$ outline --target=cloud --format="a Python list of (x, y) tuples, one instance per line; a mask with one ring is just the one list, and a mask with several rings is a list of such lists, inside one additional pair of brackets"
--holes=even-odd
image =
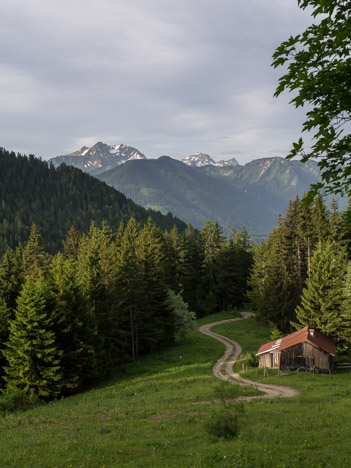
[(171, 156), (180, 157), (201, 150), (216, 157), (236, 146), (248, 158), (276, 147), (289, 147), (291, 136), (297, 134), (303, 115), (292, 109), (285, 98), (275, 101), (271, 98), (280, 73), (270, 68), (271, 56), (276, 46), (290, 35), (304, 30), (310, 20), (308, 13), (299, 10), (295, 0), (249, 0), (245, 2), (221, 0), (220, 5), (214, 0), (132, 0), (99, 0), (84, 0), (48, 2), (41, 0), (2, 0), (0, 7), (2, 26), (0, 30), (0, 98), (2, 112), (0, 118), (0, 135), (2, 145), (11, 149), (24, 149), (47, 158), (79, 147), (83, 141), (93, 145), (94, 139), (111, 143), (123, 142), (137, 147), (149, 157), (166, 148)]

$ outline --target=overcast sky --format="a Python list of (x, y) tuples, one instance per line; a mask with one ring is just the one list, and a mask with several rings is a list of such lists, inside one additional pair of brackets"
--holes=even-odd
[(151, 159), (165, 154), (179, 159), (196, 152), (206, 152), (216, 160), (234, 157), (241, 163), (260, 157), (286, 155), (293, 140), (298, 137), (304, 113), (289, 105), (289, 95), (274, 100), (273, 93), (282, 69), (274, 70), (270, 66), (275, 48), (291, 35), (301, 32), (312, 22), (309, 14), (299, 9), (295, 0), (0, 0), (0, 146), (27, 154), (32, 153), (45, 159), (73, 151), (84, 145), (91, 146), (98, 141), (113, 144), (123, 143), (137, 148)]

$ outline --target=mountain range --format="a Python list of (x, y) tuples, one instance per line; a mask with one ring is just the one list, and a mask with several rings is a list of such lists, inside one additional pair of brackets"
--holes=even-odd
[(96, 175), (120, 165), (130, 160), (141, 159), (145, 159), (145, 156), (135, 148), (121, 144), (110, 146), (102, 142), (98, 142), (92, 147), (83, 146), (81, 149), (67, 155), (63, 155), (52, 158), (50, 161), (56, 168), (63, 163), (76, 167), (92, 175)]
[(244, 225), (254, 239), (258, 240), (268, 235), (277, 221), (278, 214), (285, 212), (289, 201), (297, 196), (303, 196), (310, 186), (319, 181), (319, 169), (316, 161), (309, 161), (304, 164), (298, 161), (290, 161), (280, 157), (260, 158), (241, 166), (235, 158), (225, 161), (216, 162), (206, 153), (197, 153), (189, 156), (180, 161), (165, 155), (157, 159), (147, 159), (144, 155), (134, 148), (123, 145), (111, 146), (102, 143), (98, 143), (91, 148), (83, 148), (77, 152), (66, 156), (60, 156), (51, 160), (56, 166), (61, 162), (72, 163), (112, 186), (143, 207), (158, 210), (164, 214), (171, 212), (174, 216), (192, 223), (194, 227), (201, 228), (207, 219), (213, 221), (218, 220), (227, 235), (232, 227), (240, 231)]

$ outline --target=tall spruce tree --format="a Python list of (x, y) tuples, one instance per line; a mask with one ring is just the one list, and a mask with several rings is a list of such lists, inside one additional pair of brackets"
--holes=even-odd
[(278, 228), (274, 229), (267, 243), (268, 253), (265, 265), (265, 278), (263, 283), (262, 294), (261, 317), (275, 324), (281, 331), (289, 332), (289, 322), (291, 318), (291, 303), (293, 299), (293, 284), (289, 274), (282, 255), (283, 245), (282, 231)]
[(23, 251), (23, 269), (25, 276), (33, 274), (36, 275), (40, 274), (44, 274), (48, 271), (49, 267), (50, 260), (49, 256), (45, 251), (42, 238), (38, 230), (36, 225), (33, 223), (32, 225), (29, 239), (25, 245)]
[(201, 296), (201, 287), (203, 283), (203, 272), (201, 267), (203, 260), (203, 252), (197, 235), (192, 225), (189, 222), (181, 240), (181, 255), (179, 260), (180, 264), (180, 281), (181, 287), (180, 291), (184, 301), (188, 304), (190, 309), (196, 312), (200, 317), (201, 315), (200, 303), (199, 299)]
[(345, 348), (351, 348), (351, 262), (348, 262), (346, 272), (344, 279), (344, 300), (341, 309), (341, 327), (339, 331), (340, 335), (340, 339), (341, 343), (344, 343)]
[(18, 299), (15, 317), (11, 322), (9, 337), (4, 353), (7, 363), (5, 370), (5, 380), (9, 391), (20, 389), (30, 394), (35, 394), (46, 399), (58, 396), (61, 391), (61, 370), (60, 363), (62, 356), (62, 352), (57, 346), (54, 330), (54, 300), (46, 281), (42, 275), (36, 276), (28, 275)]
[(114, 236), (108, 225), (104, 223), (101, 230), (92, 223), (88, 236), (83, 236), (80, 246), (78, 257), (78, 277), (84, 293), (89, 297), (96, 320), (98, 332), (99, 343), (96, 343), (95, 350), (97, 361), (97, 367), (102, 375), (105, 375), (118, 365), (119, 358), (125, 350), (121, 349), (123, 340), (119, 340), (120, 326), (120, 316), (118, 308), (118, 287), (116, 278), (117, 260), (117, 248), (114, 240)]
[(7, 249), (0, 265), (0, 386), (3, 386), (3, 369), (6, 362), (3, 355), (3, 351), (8, 340), (9, 334), (9, 327), (11, 322), (14, 318), (17, 298), (21, 289), (23, 281), (23, 278), (20, 260), (11, 249)]
[(248, 287), (247, 294), (249, 301), (250, 306), (257, 312), (259, 316), (264, 317), (264, 306), (263, 299), (265, 288), (266, 273), (267, 257), (268, 250), (266, 247), (264, 240), (262, 240), (258, 245), (254, 247), (253, 252), (253, 264), (251, 268), (250, 275), (248, 279)]
[(169, 288), (177, 294), (180, 292), (181, 286), (181, 264), (180, 260), (182, 256), (182, 245), (180, 236), (178, 230), (175, 225), (174, 228), (169, 232), (166, 231), (164, 234), (166, 253), (165, 262), (165, 271), (166, 281)]
[(164, 264), (166, 247), (161, 231), (156, 226), (150, 217), (148, 222), (141, 231), (137, 243), (137, 254), (142, 274), (142, 286), (143, 290), (142, 299), (142, 306), (139, 315), (139, 344), (140, 350), (146, 352), (153, 351), (173, 341), (174, 335), (174, 319), (167, 301), (168, 297), (168, 290), (164, 272)]
[(221, 309), (222, 303), (220, 295), (220, 280), (223, 269), (222, 261), (223, 257), (223, 251), (225, 244), (222, 228), (219, 226), (218, 222), (214, 223), (207, 221), (206, 222), (202, 229), (200, 234), (203, 251), (202, 273), (203, 277), (202, 294), (203, 292), (201, 304), (203, 315), (207, 315)]
[(119, 294), (117, 299), (117, 303), (121, 316), (124, 321), (123, 331), (125, 330), (124, 338), (127, 345), (127, 349), (133, 361), (137, 360), (139, 356), (139, 315), (141, 312), (143, 292), (143, 285), (142, 274), (139, 260), (137, 254), (138, 247), (139, 227), (134, 218), (131, 218), (123, 231), (120, 242), (117, 259), (116, 267), (116, 278), (119, 289)]
[(97, 375), (95, 349), (98, 343), (96, 320), (91, 303), (77, 278), (77, 264), (72, 258), (64, 258), (62, 254), (57, 254), (54, 258), (52, 264), (53, 286), (53, 292), (55, 299), (55, 314), (57, 318), (54, 327), (57, 346), (62, 350), (63, 354), (60, 364), (62, 376), (61, 380), (63, 393), (71, 393), (77, 391), (83, 384), (92, 380)]
[(336, 245), (329, 241), (325, 243), (319, 242), (314, 252), (309, 270), (309, 278), (306, 282), (306, 286), (303, 290), (301, 301), (301, 305), (296, 308), (296, 317), (299, 324), (293, 323), (295, 327), (307, 326), (315, 328), (334, 339), (337, 345), (343, 345), (343, 331), (344, 325), (341, 311), (344, 298), (344, 287), (343, 280), (346, 266), (344, 254), (337, 250)]

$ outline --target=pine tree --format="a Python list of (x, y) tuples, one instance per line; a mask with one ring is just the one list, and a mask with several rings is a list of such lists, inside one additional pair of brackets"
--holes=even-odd
[(223, 231), (218, 222), (214, 223), (207, 221), (203, 227), (200, 234), (204, 257), (202, 265), (203, 275), (203, 298), (200, 304), (205, 315), (221, 309), (223, 304), (222, 303), (220, 295), (220, 278), (223, 270), (223, 266), (221, 261), (223, 257), (222, 253), (225, 245)]
[(179, 289), (184, 300), (189, 306), (190, 310), (194, 310), (200, 317), (201, 313), (199, 299), (201, 295), (201, 286), (203, 283), (203, 269), (202, 271), (203, 254), (198, 237), (192, 225), (189, 222), (181, 240), (181, 249), (179, 262), (180, 262), (179, 270), (181, 288)]
[(122, 340), (119, 339), (120, 329), (120, 316), (118, 306), (118, 286), (116, 278), (117, 262), (117, 248), (114, 241), (114, 236), (107, 224), (103, 224), (102, 229), (99, 229), (92, 223), (88, 236), (83, 236), (78, 256), (78, 278), (83, 290), (84, 294), (90, 298), (90, 302), (96, 319), (96, 323), (98, 330), (98, 335), (100, 344), (96, 344), (95, 349), (97, 361), (97, 367), (103, 376), (108, 373), (117, 366), (119, 358), (125, 351), (122, 347)]
[(167, 230), (164, 234), (165, 245), (166, 249), (165, 266), (165, 274), (166, 280), (168, 287), (172, 290), (177, 294), (181, 291), (181, 266), (182, 248), (181, 239), (179, 235), (178, 230), (176, 226), (168, 233)]
[(23, 251), (23, 269), (25, 276), (33, 274), (34, 275), (44, 274), (49, 268), (49, 262), (50, 264), (49, 256), (45, 252), (42, 239), (38, 231), (37, 227), (33, 222), (31, 229), (30, 236), (28, 241), (25, 245)]
[(314, 237), (315, 243), (323, 242), (330, 237), (329, 214), (324, 201), (323, 197), (319, 194), (315, 198), (312, 208), (312, 223), (314, 230)]
[(5, 379), (8, 390), (21, 389), (28, 393), (36, 394), (46, 399), (58, 396), (61, 391), (61, 373), (60, 362), (63, 352), (57, 348), (55, 335), (53, 331), (54, 321), (52, 316), (54, 307), (51, 293), (43, 276), (35, 276), (28, 275), (17, 302), (15, 319), (11, 322), (9, 338), (4, 354), (7, 361), (5, 369)]
[(117, 303), (123, 323), (121, 328), (125, 331), (124, 339), (128, 347), (129, 354), (134, 362), (137, 360), (139, 355), (139, 314), (141, 313), (143, 290), (143, 285), (141, 269), (137, 255), (137, 246), (139, 234), (139, 228), (134, 218), (131, 218), (123, 232), (123, 235), (120, 242), (116, 264), (116, 281), (118, 285), (119, 292), (117, 300)]
[(8, 340), (9, 334), (9, 328), (11, 321), (14, 318), (17, 298), (21, 289), (23, 281), (23, 277), (20, 262), (14, 253), (11, 249), (7, 249), (2, 260), (0, 267), (0, 386), (3, 386), (3, 368), (6, 362), (2, 353)]
[(57, 346), (62, 350), (63, 354), (61, 361), (62, 389), (63, 393), (71, 393), (93, 378), (97, 375), (96, 366), (95, 348), (98, 344), (96, 320), (89, 298), (84, 292), (77, 279), (77, 264), (70, 258), (64, 258), (61, 254), (57, 254), (52, 261), (53, 291), (55, 298), (55, 315), (57, 319), (54, 328)]
[(165, 246), (162, 233), (156, 226), (150, 217), (148, 222), (141, 231), (137, 243), (137, 254), (142, 274), (142, 303), (138, 318), (139, 324), (139, 345), (142, 352), (154, 351), (173, 341), (174, 337), (174, 321), (169, 306), (167, 305), (168, 291), (164, 273)]
[(341, 311), (341, 326), (339, 331), (340, 335), (340, 344), (343, 344), (344, 348), (351, 348), (351, 262), (348, 262), (346, 273), (344, 280), (344, 290), (343, 288), (344, 296), (344, 300), (342, 304)]
[[(313, 255), (309, 271), (309, 278), (303, 291), (301, 301), (301, 305), (296, 308), (296, 317), (299, 324), (305, 326), (316, 328), (323, 333), (333, 338), (337, 344), (342, 344), (343, 336), (342, 337), (343, 321), (341, 310), (344, 299), (344, 290), (343, 279), (345, 271), (345, 260), (340, 252), (337, 251), (336, 246), (329, 242), (325, 243), (319, 242)], [(299, 325), (294, 323), (293, 325), (298, 327)]]
[(68, 232), (66, 238), (63, 242), (64, 250), (66, 256), (75, 260), (77, 260), (78, 256), (81, 238), (81, 237), (77, 230), (72, 226)]
[(286, 267), (282, 254), (282, 233), (278, 225), (278, 229), (274, 229), (268, 240), (267, 245), (268, 252), (265, 267), (265, 275), (262, 292), (262, 303), (260, 307), (261, 317), (276, 325), (280, 330), (289, 332), (289, 321), (292, 319), (291, 314), (291, 303), (293, 299), (293, 284)]
[(242, 306), (246, 298), (247, 284), (253, 257), (252, 251), (253, 247), (253, 243), (244, 226), (240, 233), (232, 229), (230, 238), (226, 242), (221, 254), (222, 271), (220, 276), (219, 287), (222, 304), (222, 310), (229, 306), (236, 307)]
[(253, 254), (253, 263), (248, 281), (248, 287), (247, 294), (251, 308), (257, 312), (259, 316), (264, 317), (264, 308), (263, 299), (265, 288), (266, 270), (268, 250), (263, 239), (258, 245), (254, 247)]

